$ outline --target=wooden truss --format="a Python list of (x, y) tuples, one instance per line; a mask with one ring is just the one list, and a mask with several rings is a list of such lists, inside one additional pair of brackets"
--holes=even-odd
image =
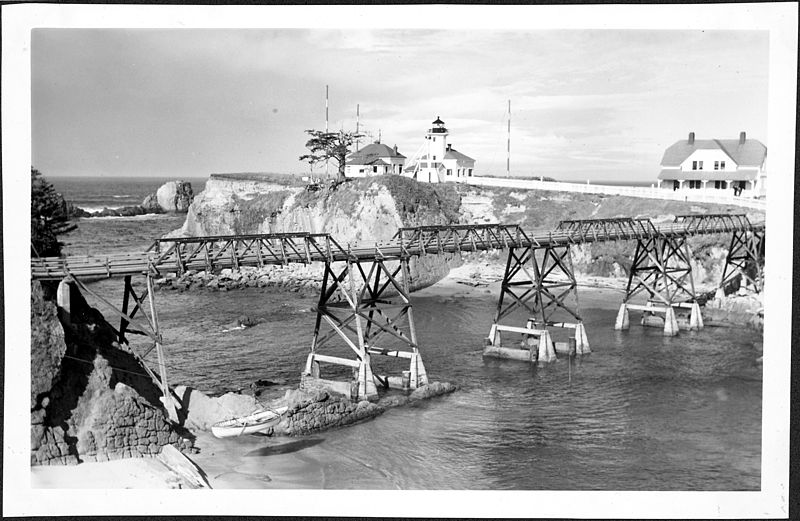
[(294, 233), (176, 238), (157, 239), (149, 249), (158, 254), (152, 263), (158, 267), (175, 265), (174, 271), (182, 274), (188, 269), (203, 269), (210, 272), (221, 267), (237, 269), (242, 265), (261, 267), (268, 264), (309, 263), (322, 260), (332, 262), (333, 258), (347, 258), (348, 252), (327, 234), (300, 233)]
[[(354, 374), (350, 394), (357, 399), (371, 399), (377, 397), (377, 384), (383, 387), (416, 388), (428, 384), (427, 375), (419, 352), (412, 307), (409, 297), (409, 283), (410, 277), (408, 259), (390, 262), (376, 257), (367, 271), (363, 263), (354, 261), (344, 262), (338, 272), (334, 264), (326, 263), (321, 293), (316, 309), (317, 315), (310, 353), (307, 360), (304, 377), (320, 378), (320, 362), (353, 368)], [(375, 355), (409, 359), (409, 371), (402, 377), (373, 375), (370, 358)], [(320, 352), (335, 342), (343, 343), (352, 351), (353, 358), (334, 356)], [(381, 339), (393, 338), (402, 348), (381, 347)], [(394, 296), (399, 297), (398, 304), (388, 299)], [(336, 294), (341, 298), (341, 302), (334, 302)]]
[(735, 280), (740, 277), (747, 285), (751, 285), (756, 292), (761, 292), (763, 288), (763, 274), (765, 254), (765, 236), (763, 232), (733, 231), (720, 286), (723, 290)]
[(695, 291), (690, 262), (690, 257), (685, 237), (676, 236), (670, 237), (661, 237), (656, 236), (638, 241), (629, 274), (624, 302), (628, 302), (632, 298), (642, 292), (647, 292), (649, 301), (668, 306), (678, 303), (694, 301), (695, 297)]
[[(536, 248), (509, 248), (507, 262), (495, 316), (488, 340), (489, 344), (496, 347), (501, 345), (500, 331), (507, 331), (527, 334), (533, 336), (544, 336), (542, 331), (549, 327), (574, 328), (578, 354), (588, 353), (589, 349), (582, 318), (579, 313), (578, 294), (569, 245), (563, 246)], [(502, 321), (519, 309), (526, 311), (528, 315), (525, 328), (501, 325)], [(558, 314), (569, 317), (567, 322), (555, 319)]]

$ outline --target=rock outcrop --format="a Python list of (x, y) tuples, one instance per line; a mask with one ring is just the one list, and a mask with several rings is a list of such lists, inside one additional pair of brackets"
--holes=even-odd
[(186, 450), (192, 447), (192, 436), (168, 421), (159, 399), (160, 392), (133, 354), (115, 342), (113, 330), (98, 311), (89, 307), (81, 297), (73, 293), (69, 322), (60, 321), (55, 303), (46, 299), (41, 283), (35, 282), (31, 284), (31, 357), (32, 361), (31, 418), (31, 464), (68, 464), (158, 454), (163, 446), (170, 444)]
[(128, 217), (149, 214), (160, 214), (166, 212), (186, 212), (193, 201), (193, 191), (190, 183), (181, 180), (167, 182), (160, 187), (156, 193), (150, 194), (144, 199), (141, 205), (125, 206), (117, 208), (110, 208), (106, 207), (99, 211), (89, 212), (69, 202), (64, 202), (66, 213), (72, 218), (107, 217)]
[[(165, 212), (186, 212), (190, 206), (193, 200), (193, 192), (191, 183), (181, 180), (167, 182), (156, 191), (156, 198), (159, 205)], [(144, 200), (143, 206), (147, 203), (152, 206), (152, 201)]]
[(179, 386), (175, 389), (181, 399), (182, 409), (186, 411), (186, 425), (191, 428), (209, 430), (214, 423), (235, 417), (247, 415), (258, 408), (287, 406), (288, 410), (280, 422), (263, 433), (268, 436), (299, 436), (345, 426), (376, 417), (390, 408), (454, 392), (458, 387), (446, 382), (433, 382), (408, 394), (396, 393), (385, 396), (377, 403), (366, 401), (354, 401), (346, 397), (323, 390), (311, 392), (298, 389), (287, 390), (283, 397), (263, 404), (250, 395), (230, 393), (214, 398), (194, 389)]
[[(242, 178), (234, 176), (214, 175), (206, 183), (205, 190), (196, 196), (182, 228), (168, 234), (173, 237), (294, 232), (328, 233), (345, 249), (349, 243), (391, 240), (399, 227), (458, 223), (460, 199), (453, 186), (423, 184), (400, 176), (384, 176), (352, 180), (334, 187), (315, 191), (295, 182), (291, 176), (267, 177), (261, 180), (256, 176)], [(450, 268), (460, 262), (453, 254), (411, 259), (410, 266), (413, 290), (435, 283), (447, 274)], [(314, 266), (310, 276), (321, 281), (322, 266)], [(213, 288), (232, 287), (228, 280), (222, 286), (208, 279)], [(291, 266), (289, 270), (309, 270)], [(254, 281), (246, 285), (263, 285)]]

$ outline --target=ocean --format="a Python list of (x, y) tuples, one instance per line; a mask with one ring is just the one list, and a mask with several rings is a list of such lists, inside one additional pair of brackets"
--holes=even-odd
[[(581, 306), (593, 354), (537, 367), (523, 363), (482, 358), (482, 346), (492, 321), (498, 294), (481, 292), (469, 297), (439, 295), (431, 288), (412, 296), (421, 353), (431, 380), (456, 383), (460, 390), (418, 405), (393, 409), (371, 421), (314, 435), (296, 451), (297, 463), (315, 469), (309, 487), (337, 489), (630, 490), (760, 490), (762, 367), (756, 360), (762, 335), (751, 329), (715, 327), (664, 338), (660, 330), (640, 327), (632, 314), (630, 332), (614, 331), (613, 324), (622, 295), (619, 290), (581, 289)], [(297, 385), (310, 345), (314, 324), (314, 298), (264, 287), (220, 292), (194, 291), (159, 291), (156, 295), (171, 383), (185, 384), (213, 395), (245, 388), (258, 379), (274, 381), (271, 393), (276, 396)], [(78, 231), (65, 237), (69, 251), (102, 251), (146, 245), (164, 231), (181, 226), (182, 216), (141, 218), (81, 219)], [(123, 183), (76, 180), (57, 184), (62, 193), (101, 205), (113, 200), (133, 199), (160, 183), (150, 179)], [(231, 467), (269, 474), (270, 464), (269, 440), (251, 438), (232, 440), (241, 456)], [(113, 302), (121, 302), (122, 281), (105, 279), (91, 284)], [(230, 324), (246, 313), (257, 325), (241, 330), (231, 330)]]
[[(185, 219), (185, 215), (175, 214), (147, 214), (133, 217), (96, 217), (79, 219), (77, 230), (59, 238), (65, 245), (63, 252), (69, 255), (85, 255), (97, 253), (105, 253), (143, 251), (157, 238), (168, 232), (181, 227)], [(145, 177), (105, 177), (48, 177), (47, 179), (66, 200), (87, 211), (99, 211), (105, 208), (117, 209), (126, 206), (140, 205), (148, 195), (156, 192), (165, 182), (175, 180), (174, 178)], [(186, 178), (192, 185), (194, 193), (202, 192), (207, 178)]]

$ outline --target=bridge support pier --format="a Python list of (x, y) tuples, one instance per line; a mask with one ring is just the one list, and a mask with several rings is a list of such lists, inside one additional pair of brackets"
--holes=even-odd
[[(354, 260), (347, 261), (338, 271), (331, 262), (326, 262), (322, 288), (316, 310), (317, 314), (314, 334), (303, 377), (305, 382), (314, 379), (321, 385), (359, 400), (378, 398), (378, 387), (414, 389), (428, 384), (427, 374), (419, 352), (409, 292), (410, 273), (407, 258), (392, 261), (376, 258), (366, 272), (364, 263)], [(408, 360), (408, 370), (402, 372), (402, 376), (378, 375), (373, 373), (371, 358), (374, 354)], [(320, 379), (319, 362), (353, 368), (354, 375), (350, 384)], [(324, 347), (331, 347), (336, 338), (352, 351), (351, 357), (335, 356), (319, 352)], [(393, 339), (395, 347), (379, 347), (375, 342), (382, 338)], [(388, 297), (398, 296), (401, 302), (393, 303)], [(396, 266), (390, 266), (388, 262), (398, 262)], [(340, 302), (335, 302), (335, 296), (340, 296)]]
[[(591, 352), (587, 334), (581, 317), (578, 312), (577, 286), (568, 244), (561, 246), (550, 246), (519, 248), (510, 247), (495, 316), (484, 350), (485, 356), (544, 362), (555, 361), (559, 346), (568, 352), (568, 344), (561, 345), (553, 342), (548, 328), (556, 327), (572, 329), (577, 354), (587, 354)], [(504, 325), (500, 322), (518, 310), (526, 311), (528, 315), (525, 327)], [(519, 345), (502, 345), (501, 332), (519, 333), (524, 337)], [(574, 320), (567, 322), (554, 320), (556, 311), (567, 315)], [(574, 307), (566, 302), (569, 297), (574, 298)], [(532, 350), (537, 346), (535, 356)]]
[[(153, 285), (153, 277), (149, 272), (146, 276), (146, 290), (140, 295), (136, 294), (131, 283), (131, 275), (125, 276), (124, 283), (123, 305), (121, 310), (104, 298), (84, 285), (80, 280), (70, 275), (61, 284), (70, 289), (68, 295), (73, 302), (76, 296), (71, 293), (80, 291), (92, 296), (103, 304), (107, 309), (120, 318), (120, 327), (116, 332), (119, 343), (127, 345), (131, 353), (139, 361), (154, 383), (160, 387), (162, 392), (161, 401), (171, 421), (178, 422), (179, 400), (174, 396), (169, 384), (162, 336), (159, 324)], [(153, 344), (142, 353), (137, 352), (126, 337), (126, 333), (149, 337)], [(158, 373), (154, 372), (148, 365), (144, 358), (154, 350), (157, 356)], [(127, 313), (131, 296), (136, 303), (132, 311)], [(134, 317), (140, 309), (144, 318), (144, 322)], [(136, 329), (130, 328), (132, 324)]]
[[(654, 235), (637, 239), (637, 244), (629, 274), (625, 297), (618, 313), (614, 329), (623, 330), (629, 327), (629, 310), (639, 310), (645, 313), (641, 323), (648, 325), (647, 317), (659, 313), (663, 313), (664, 321), (664, 336), (676, 336), (680, 330), (674, 307), (691, 307), (694, 318), (694, 324), (697, 329), (703, 326), (698, 303), (697, 305), (688, 248), (685, 237), (675, 236)], [(631, 299), (641, 293), (647, 293), (647, 301), (643, 306), (630, 303)]]
[(727, 287), (739, 279), (744, 286), (752, 288), (757, 294), (763, 290), (763, 271), (765, 252), (765, 237), (763, 232), (743, 230), (738, 230), (733, 232), (723, 273), (719, 288), (723, 295), (718, 292), (716, 296), (724, 296)]

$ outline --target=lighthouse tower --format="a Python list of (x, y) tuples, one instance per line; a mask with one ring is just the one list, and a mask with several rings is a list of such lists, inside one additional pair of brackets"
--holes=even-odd
[(427, 152), (425, 156), (421, 158), (419, 171), (417, 173), (416, 180), (434, 183), (441, 182), (440, 173), (447, 148), (446, 144), (448, 133), (443, 121), (438, 117), (432, 122), (432, 126), (427, 132), (425, 137), (427, 145)]

